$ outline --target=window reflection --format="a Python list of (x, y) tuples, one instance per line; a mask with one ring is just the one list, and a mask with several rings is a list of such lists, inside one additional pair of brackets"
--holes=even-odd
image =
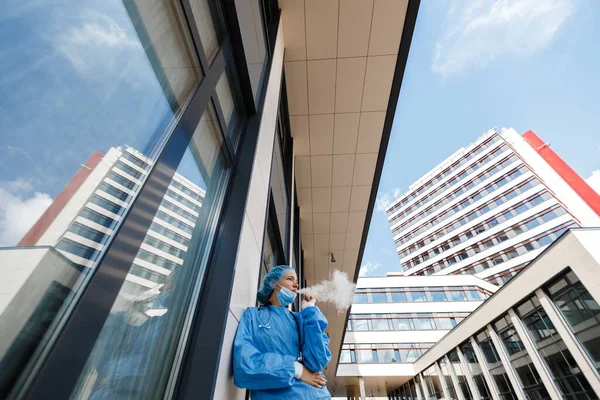
[(574, 334), (583, 346), (588, 355), (593, 362), (596, 369), (600, 372), (600, 306), (594, 298), (588, 291), (573, 271), (569, 271), (563, 275), (547, 288), (550, 297), (557, 307)]
[[(82, 283), (81, 278), (95, 267), (157, 158), (158, 154), (188, 100), (202, 79), (202, 73), (178, 2), (117, 1), (109, 0), (101, 2), (41, 1), (24, 6), (20, 1), (3, 5), (3, 22), (0, 26), (0, 41), (3, 51), (3, 61), (0, 65), (0, 103), (0, 129), (3, 133), (0, 160), (0, 283), (11, 288), (0, 296), (0, 391), (9, 390), (29, 361), (36, 361), (43, 349), (37, 347), (57, 324)], [(156, 258), (153, 262), (139, 258), (123, 287), (123, 295), (136, 296), (160, 282), (164, 285), (167, 277), (181, 261), (180, 252), (188, 248), (181, 244), (192, 236), (183, 227), (193, 227), (188, 220), (199, 212), (185, 205), (174, 208), (170, 198), (152, 228), (152, 243), (147, 242), (141, 247)]]
[[(203, 275), (203, 271), (214, 232), (228, 172), (223, 150), (222, 135), (217, 125), (214, 110), (210, 107), (204, 113), (152, 223), (185, 239), (188, 246), (166, 236), (153, 229), (148, 230), (125, 283), (121, 290), (83, 372), (73, 398), (91, 399), (102, 398), (147, 398), (149, 394), (163, 391), (168, 378), (194, 288)], [(168, 221), (178, 221), (188, 226), (190, 230), (186, 231)], [(159, 367), (151, 362), (156, 359), (162, 360)], [(171, 217), (167, 222), (163, 216)]]

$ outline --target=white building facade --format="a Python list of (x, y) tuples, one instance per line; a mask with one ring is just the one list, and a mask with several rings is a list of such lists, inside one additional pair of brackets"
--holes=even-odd
[(522, 136), (511, 128), (500, 134), (493, 129), (465, 148), (461, 149), (412, 185), (406, 193), (389, 206), (386, 211), (403, 270), (402, 275), (442, 275), (471, 274), (500, 286), (523, 268), (566, 229), (583, 226), (600, 226), (597, 194), (580, 191), (581, 182), (571, 183), (569, 179), (581, 179), (573, 173), (568, 176), (543, 150), (551, 151), (546, 144), (535, 148), (538, 138), (531, 130)]

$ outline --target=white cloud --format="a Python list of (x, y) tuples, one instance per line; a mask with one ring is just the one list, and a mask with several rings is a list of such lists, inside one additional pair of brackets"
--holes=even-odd
[(564, 24), (576, 10), (579, 1), (571, 0), (464, 0), (455, 4), (446, 17), (445, 26), (441, 37), (436, 44), (432, 70), (445, 76), (460, 72), (472, 68), (480, 69), (509, 54), (528, 55), (541, 50), (550, 44)]
[(79, 73), (87, 77), (106, 76), (106, 70), (114, 71), (126, 69), (126, 64), (131, 63), (132, 59), (130, 54), (125, 55), (114, 50), (130, 51), (135, 50), (143, 50), (137, 38), (130, 38), (122, 27), (109, 17), (96, 12), (89, 12), (78, 19), (81, 23), (68, 29), (61, 27), (61, 32), (54, 40), (54, 46), (58, 53), (63, 55), (75, 68)]
[(380, 264), (375, 262), (367, 261), (367, 262), (360, 266), (359, 278), (360, 277), (368, 276), (371, 273), (378, 269), (383, 265)]
[(32, 187), (29, 181), (22, 179), (6, 182), (0, 182), (0, 247), (5, 246), (12, 246), (16, 245), (50, 205), (53, 201), (51, 197), (44, 193), (36, 192), (32, 193)]
[(375, 206), (377, 211), (385, 212), (386, 208), (397, 198), (402, 194), (401, 188), (395, 188), (385, 193), (379, 192), (378, 193)]
[(600, 194), (600, 169), (593, 171), (589, 177), (585, 180), (594, 190)]

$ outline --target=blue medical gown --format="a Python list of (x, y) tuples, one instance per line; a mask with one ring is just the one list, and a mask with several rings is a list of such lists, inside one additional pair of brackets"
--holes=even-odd
[[(300, 400), (327, 399), (331, 398), (326, 386), (319, 389), (296, 379), (294, 363), (298, 355), (298, 330), (294, 317), (287, 308), (274, 306), (265, 306), (259, 309), (254, 306), (245, 310), (239, 324), (234, 343), (234, 380), (237, 387), (250, 389), (252, 400), (277, 399), (296, 399)], [(294, 313), (302, 333), (302, 353), (304, 366), (314, 372), (323, 371), (331, 359), (331, 353), (328, 348), (329, 340), (324, 331), (327, 326), (327, 320), (318, 308), (314, 306), (305, 308), (301, 313)], [(270, 328), (260, 327), (268, 324)]]

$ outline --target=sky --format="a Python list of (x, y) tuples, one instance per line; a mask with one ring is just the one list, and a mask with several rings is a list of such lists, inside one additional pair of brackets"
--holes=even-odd
[(402, 271), (384, 210), (393, 198), (403, 194), (411, 184), (460, 148), (468, 145), (491, 128), (511, 127), (521, 134), (531, 129), (545, 141), (581, 176), (600, 193), (600, 81), (598, 77), (600, 24), (600, 0), (451, 0), (427, 1), (421, 3), (393, 125), (375, 208), (362, 261), (361, 276), (384, 276), (387, 272)]
[[(174, 115), (145, 50), (148, 44), (141, 41), (121, 0), (88, 0), (84, 2), (39, 0), (21, 1), (11, 0), (3, 4), (0, 16), (0, 246), (14, 246), (41, 215), (80, 167), (96, 151), (104, 154), (112, 147), (130, 146), (148, 156), (154, 153), (158, 137), (168, 130)], [(187, 153), (178, 171), (196, 184), (204, 184), (191, 155)]]

